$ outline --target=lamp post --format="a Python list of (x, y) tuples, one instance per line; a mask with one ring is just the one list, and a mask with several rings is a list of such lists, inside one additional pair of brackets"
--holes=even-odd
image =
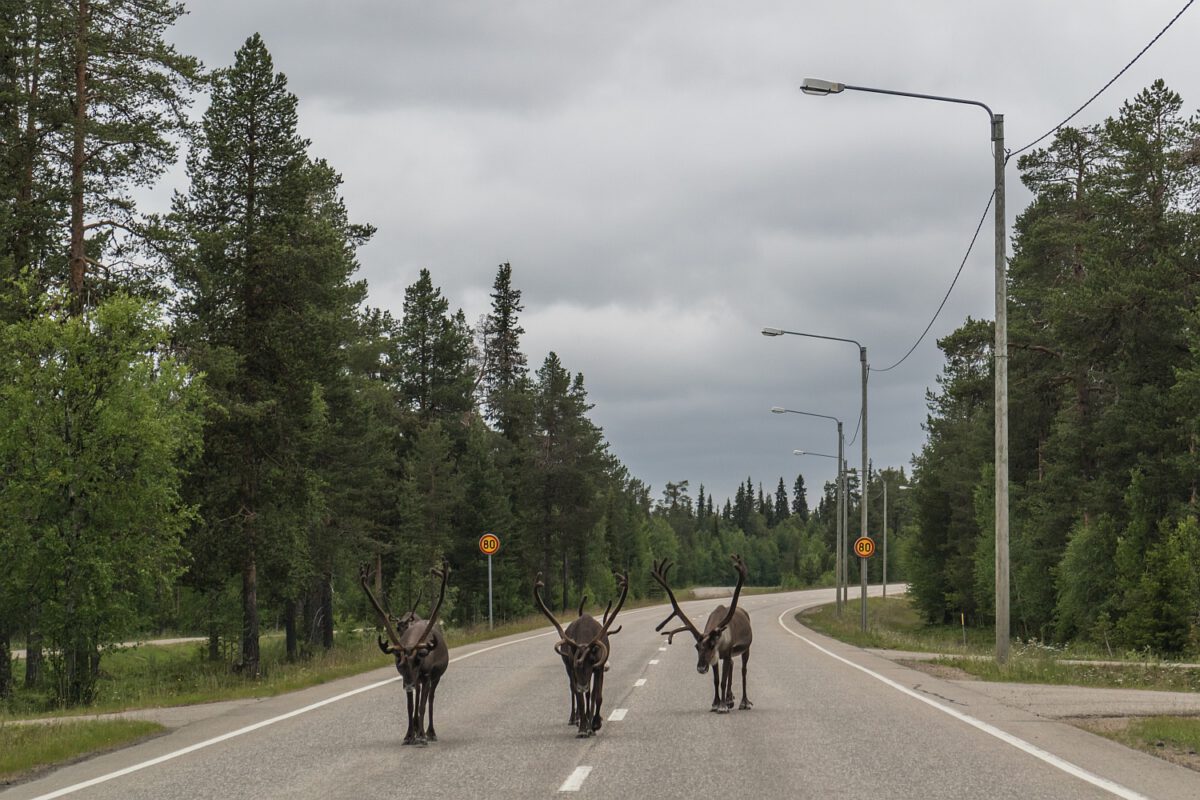
[[(842, 612), (844, 603), (844, 574), (845, 570), (844, 555), (846, 542), (845, 537), (845, 494), (843, 466), (844, 462), (844, 441), (843, 424), (841, 420), (832, 416), (772, 406), (771, 412), (776, 414), (791, 413), (832, 420), (836, 423), (838, 439), (838, 455), (836, 456), (838, 468), (837, 477), (837, 496), (835, 550), (835, 559), (836, 611), (839, 616)], [(805, 455), (805, 451), (795, 450), (794, 455)], [(815, 453), (807, 453), (813, 455), (826, 455)]]
[[(866, 347), (857, 341), (852, 339), (792, 331), (778, 328), (764, 327), (761, 331), (762, 335), (770, 337), (789, 335), (851, 343), (858, 347), (860, 358), (861, 384), (862, 456), (862, 473), (864, 481), (868, 471), (868, 411), (867, 388), (868, 367)], [(867, 628), (867, 605), (866, 558), (860, 558), (861, 588), (861, 629), (865, 632)], [(866, 498), (866, 486), (865, 481), (863, 487), (863, 500), (860, 504), (861, 510), (860, 537), (867, 537), (868, 516)]]
[(1010, 633), (1008, 459), (1007, 325), (1005, 249), (1006, 245), (1004, 169), (1005, 165), (1004, 138), (1004, 118), (979, 101), (858, 86), (806, 77), (801, 86), (801, 92), (812, 95), (829, 95), (848, 90), (978, 106), (988, 113), (994, 160), (995, 249), (995, 333), (994, 356), (995, 391), (994, 458), (995, 484), (995, 608), (996, 628), (995, 657), (1002, 664), (1008, 658)]
[(837, 589), (836, 594), (836, 609), (839, 616), (848, 599), (848, 570), (846, 554), (848, 521), (847, 484), (846, 480), (847, 470), (845, 459), (832, 455), (796, 449), (793, 454), (799, 456), (815, 456), (838, 459), (838, 498), (836, 512), (837, 535), (835, 568)]

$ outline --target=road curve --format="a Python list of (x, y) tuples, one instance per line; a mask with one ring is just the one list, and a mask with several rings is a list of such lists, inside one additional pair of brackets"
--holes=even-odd
[[(961, 684), (943, 682), (809, 632), (791, 619), (799, 608), (833, 600), (832, 589), (743, 597), (756, 631), (749, 667), (749, 693), (754, 710), (711, 714), (712, 677), (697, 675), (692, 642), (678, 637), (670, 648), (652, 628), (666, 613), (661, 607), (622, 612), (605, 685), (604, 727), (596, 737), (579, 741), (566, 723), (569, 708), (565, 677), (550, 629), (454, 650), (452, 664), (437, 694), (436, 721), (441, 742), (423, 748), (399, 746), (405, 730), (403, 696), (390, 665), (368, 674), (239, 707), (139, 745), (79, 763), (0, 793), (4, 800), (63, 797), (171, 800), (370, 797), (485, 798), (733, 796), (747, 798), (1055, 798), (1200, 798), (1200, 775), (996, 701)], [(690, 617), (703, 619), (718, 600), (684, 603)]]

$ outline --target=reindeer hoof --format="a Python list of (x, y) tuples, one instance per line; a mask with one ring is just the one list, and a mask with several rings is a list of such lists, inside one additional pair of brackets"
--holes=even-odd
[(426, 737), (428, 742), (432, 743), (438, 741), (437, 735), (431, 732)]
[(579, 730), (576, 735), (576, 739), (577, 738), (581, 739), (590, 737), (592, 735), (591, 731), (587, 730)]
[(749, 710), (753, 707), (753, 703), (745, 699), (744, 698), (739, 707), (741, 711), (742, 710)]
[(415, 738), (410, 736), (405, 738), (402, 742), (402, 746), (406, 746), (414, 744)]
[(717, 713), (722, 714), (726, 714), (730, 712), (730, 707), (726, 705), (722, 705), (721, 707), (717, 709)]

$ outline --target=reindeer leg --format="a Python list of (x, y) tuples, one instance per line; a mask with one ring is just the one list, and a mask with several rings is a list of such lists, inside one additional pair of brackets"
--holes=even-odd
[(746, 686), (747, 674), (747, 665), (749, 657), (749, 648), (742, 655), (742, 689), (743, 693), (740, 708), (742, 710), (747, 710), (753, 708), (753, 703), (748, 699)]
[(577, 738), (585, 738), (590, 735), (590, 729), (588, 723), (589, 719), (587, 715), (587, 710), (589, 706), (590, 695), (590, 691), (583, 692), (574, 692), (575, 702), (578, 710), (577, 721)]
[(405, 693), (407, 704), (407, 714), (408, 726), (406, 734), (402, 742), (403, 745), (412, 745), (415, 739), (414, 724), (415, 715), (414, 710), (414, 691), (406, 689)]
[(734, 699), (732, 688), (733, 673), (732, 668), (732, 656), (730, 655), (722, 659), (724, 670), (724, 707), (726, 711), (732, 710), (734, 703)]
[(571, 712), (567, 725), (577, 725), (579, 712), (576, 700), (576, 694), (574, 688), (573, 677), (570, 666), (564, 658), (564, 664), (568, 678), (568, 684), (571, 697)]
[(723, 703), (721, 703), (721, 662), (719, 661), (713, 664), (713, 708), (709, 711), (721, 711)]
[(600, 730), (602, 726), (602, 714), (601, 710), (603, 699), (603, 691), (604, 665), (600, 665), (593, 673), (593, 689), (592, 694), (593, 712), (591, 718), (591, 730), (592, 734)]
[(438, 739), (434, 729), (434, 716), (433, 712), (434, 706), (434, 699), (436, 688), (441, 676), (431, 676), (428, 697), (428, 716), (427, 739), (430, 742), (436, 742)]
[(416, 687), (416, 693), (415, 704), (416, 708), (415, 717), (415, 727), (416, 731), (415, 740), (415, 744), (423, 746), (428, 744), (424, 724), (424, 714), (428, 696), (428, 691), (427, 678), (423, 677), (418, 679)]

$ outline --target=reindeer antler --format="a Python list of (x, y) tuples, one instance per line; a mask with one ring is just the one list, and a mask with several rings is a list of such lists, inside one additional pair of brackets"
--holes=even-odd
[(738, 578), (732, 598), (729, 609), (725, 617), (717, 627), (716, 630), (722, 630), (729, 624), (733, 617), (737, 607), (737, 603), (740, 593), (748, 572), (746, 564), (740, 555), (736, 554), (731, 554), (731, 559), (738, 574)]
[(598, 638), (602, 638), (607, 634), (612, 623), (615, 619), (620, 611), (627, 596), (629, 590), (628, 573), (623, 574), (614, 572), (617, 583), (621, 591), (616, 608), (609, 617), (606, 610), (603, 622), (603, 626)]
[(441, 578), (441, 585), (438, 599), (431, 612), (430, 617), (418, 641), (424, 646), (431, 646), (426, 640), (437, 621), (440, 609), (443, 603), (450, 568), (447, 560), (443, 559), (440, 566), (431, 569), (431, 575)]
[(392, 624), (390, 616), (382, 605), (369, 588), (367, 568), (364, 566), (360, 568), (360, 582), (364, 590), (378, 614), (383, 623), (390, 640), (394, 646), (398, 646), (400, 641), (399, 635)]
[(545, 585), (542, 579), (542, 573), (538, 571), (533, 588), (533, 594), (536, 605), (555, 627), (563, 641), (572, 641), (565, 633), (562, 626), (553, 614), (547, 607), (541, 596), (540, 591)]
[(674, 595), (667, 582), (667, 575), (673, 564), (665, 558), (658, 562), (652, 562), (651, 576), (665, 591), (673, 607), (673, 612), (654, 629), (660, 632), (672, 618), (677, 617), (684, 623), (683, 627), (664, 633), (668, 638), (668, 644), (673, 643), (673, 635), (686, 630), (691, 633), (696, 640), (701, 639), (701, 634), (682, 611)]

